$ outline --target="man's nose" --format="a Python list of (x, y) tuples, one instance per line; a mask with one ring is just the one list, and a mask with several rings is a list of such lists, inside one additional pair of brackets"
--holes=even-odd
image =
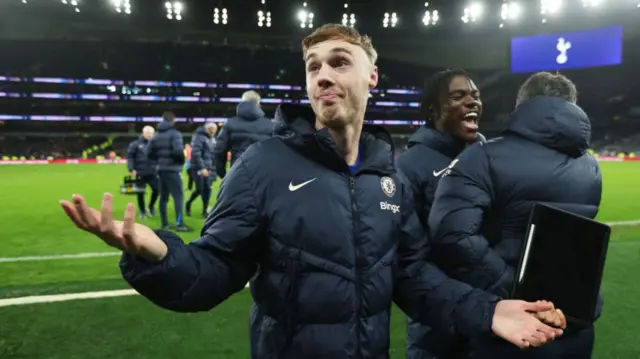
[(324, 63), (320, 69), (319, 69), (317, 77), (318, 85), (321, 87), (331, 87), (335, 82), (333, 78), (333, 69), (329, 66), (325, 64)]
[(466, 107), (471, 109), (478, 108), (481, 106), (481, 103), (479, 99), (475, 98), (469, 98), (465, 103), (465, 105)]

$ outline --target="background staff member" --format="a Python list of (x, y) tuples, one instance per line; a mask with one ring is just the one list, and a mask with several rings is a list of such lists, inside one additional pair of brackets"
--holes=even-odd
[(218, 126), (214, 123), (209, 123), (198, 128), (192, 137), (191, 168), (190, 172), (195, 181), (196, 189), (191, 195), (186, 204), (186, 215), (191, 216), (191, 203), (201, 195), (203, 205), (202, 210), (202, 215), (205, 219), (208, 215), (208, 208), (212, 189), (212, 185), (216, 178), (213, 160), (213, 151), (215, 144), (215, 136)]
[(148, 211), (145, 205), (145, 193), (137, 193), (137, 199), (140, 217), (151, 216), (155, 215), (154, 207), (158, 196), (158, 181), (156, 171), (156, 162), (148, 157), (148, 148), (150, 141), (154, 135), (155, 131), (152, 126), (145, 126), (142, 131), (142, 136), (138, 139), (134, 141), (129, 145), (127, 153), (127, 165), (131, 176), (135, 178), (144, 186), (148, 185), (152, 191)]
[(220, 131), (215, 148), (214, 155), (216, 170), (219, 177), (223, 178), (226, 173), (227, 153), (231, 152), (231, 165), (253, 144), (269, 138), (273, 135), (273, 123), (270, 119), (266, 117), (260, 106), (260, 95), (254, 91), (248, 91), (242, 94), (242, 101), (237, 105), (236, 112), (236, 116), (229, 119), (224, 125)]
[(157, 162), (157, 169), (159, 181), (160, 199), (160, 212), (163, 229), (170, 229), (167, 213), (167, 207), (169, 196), (173, 197), (174, 207), (176, 214), (176, 230), (181, 231), (191, 231), (192, 229), (184, 224), (183, 211), (183, 204), (184, 200), (183, 193), (183, 183), (180, 173), (185, 162), (182, 134), (175, 127), (176, 116), (171, 112), (166, 112), (162, 114), (163, 121), (157, 125), (157, 133), (152, 139), (149, 146), (149, 158)]

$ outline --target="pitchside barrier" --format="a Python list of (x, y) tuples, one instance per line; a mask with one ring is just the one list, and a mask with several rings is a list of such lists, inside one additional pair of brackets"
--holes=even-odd
[[(113, 160), (107, 159), (61, 159), (45, 160), (47, 159), (39, 160), (29, 160), (26, 159), (22, 160), (0, 160), (0, 165), (31, 165), (54, 164), (123, 164), (127, 162), (126, 159), (117, 159)], [(598, 161), (609, 162), (629, 162), (636, 161), (640, 162), (640, 157), (627, 157), (605, 156), (596, 157)]]

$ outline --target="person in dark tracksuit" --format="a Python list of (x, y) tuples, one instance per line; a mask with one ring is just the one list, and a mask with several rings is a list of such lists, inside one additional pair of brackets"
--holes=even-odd
[[(469, 75), (463, 70), (446, 70), (437, 73), (426, 81), (421, 102), (421, 118), (427, 122), (410, 139), (407, 150), (400, 154), (397, 159), (397, 166), (406, 176), (412, 187), (417, 212), (423, 226), (427, 229), (427, 221), (438, 182), (451, 162), (471, 143), (485, 139), (477, 132), (482, 109), (479, 91)], [(466, 356), (465, 342), (454, 333), (439, 332), (410, 319), (407, 328), (406, 359), (450, 359)], [(437, 263), (438, 258), (429, 258)]]
[(141, 193), (137, 194), (137, 198), (140, 217), (151, 216), (155, 215), (154, 207), (158, 196), (158, 181), (156, 171), (156, 164), (152, 159), (148, 158), (148, 148), (150, 141), (154, 135), (155, 131), (152, 126), (144, 126), (141, 137), (130, 144), (127, 153), (127, 165), (130, 175), (138, 180), (138, 182), (144, 185), (148, 185), (152, 191), (148, 209), (145, 204), (145, 194)]
[(201, 197), (203, 205), (202, 210), (202, 217), (206, 218), (208, 215), (208, 208), (211, 196), (212, 186), (216, 179), (216, 176), (213, 161), (213, 151), (215, 144), (215, 136), (218, 126), (214, 123), (209, 123), (204, 126), (198, 128), (192, 137), (191, 150), (191, 175), (195, 182), (196, 190), (192, 192), (190, 197), (186, 203), (186, 215), (191, 217), (191, 204), (196, 198)]
[(260, 97), (258, 93), (254, 91), (248, 91), (242, 94), (242, 101), (237, 105), (236, 112), (237, 116), (228, 119), (222, 128), (216, 140), (216, 144), (214, 154), (214, 158), (217, 174), (221, 179), (226, 175), (227, 153), (231, 151), (231, 165), (253, 144), (269, 138), (273, 135), (273, 123), (270, 119), (266, 117), (260, 106)]
[(389, 357), (390, 325), (392, 301), (413, 318), (446, 331), (450, 328), (468, 337), (500, 336), (521, 347), (541, 344), (561, 332), (542, 323), (528, 312), (551, 309), (551, 304), (506, 300), (447, 277), (435, 266), (424, 260), (429, 249), (428, 238), (416, 215), (410, 185), (394, 165), (394, 149), (390, 134), (383, 128), (363, 124), (369, 92), (377, 83), (376, 53), (368, 39), (349, 26), (325, 25), (303, 40), (308, 94), (312, 107), (291, 104), (281, 105), (274, 137), (252, 145), (236, 161), (221, 185), (217, 200), (198, 239), (187, 244), (173, 232), (151, 229), (133, 222), (134, 206), (127, 205), (124, 220), (111, 227), (112, 199), (109, 194), (104, 195), (102, 212), (107, 215), (98, 222), (81, 196), (74, 196), (73, 203), (62, 201), (62, 207), (76, 225), (124, 252), (120, 264), (123, 276), (137, 291), (157, 305), (178, 312), (208, 311), (243, 289), (249, 281), (254, 302), (250, 314), (250, 349), (252, 359), (381, 359)]
[(148, 153), (149, 158), (157, 162), (157, 171), (159, 180), (160, 198), (160, 212), (163, 229), (170, 229), (167, 213), (167, 207), (169, 196), (173, 197), (174, 207), (176, 214), (176, 231), (189, 231), (193, 229), (185, 225), (183, 215), (183, 186), (181, 174), (182, 167), (185, 162), (182, 135), (174, 126), (175, 120), (175, 115), (171, 112), (165, 112), (162, 116), (162, 122), (158, 124), (156, 133), (150, 143)]
[[(429, 228), (433, 235), (434, 255), (447, 259), (439, 264), (450, 275), (480, 289), (488, 290), (503, 298), (508, 298), (518, 261), (521, 246), (524, 242), (531, 209), (535, 202), (546, 203), (593, 219), (598, 212), (602, 191), (602, 178), (598, 163), (587, 151), (591, 132), (590, 120), (577, 104), (577, 92), (573, 83), (561, 74), (536, 73), (524, 83), (519, 91), (515, 110), (510, 114), (507, 129), (496, 139), (472, 145), (460, 154), (439, 183), (429, 219)], [(515, 350), (504, 342), (490, 339), (472, 341), (470, 357), (489, 358), (590, 359), (594, 341), (594, 327), (583, 329), (568, 326), (563, 337), (540, 348), (525, 351)], [(600, 315), (602, 302), (599, 298), (596, 316)]]

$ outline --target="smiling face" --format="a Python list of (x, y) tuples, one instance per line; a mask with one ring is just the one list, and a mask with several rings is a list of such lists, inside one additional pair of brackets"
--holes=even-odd
[(449, 85), (448, 91), (442, 98), (440, 103), (441, 109), (439, 118), (436, 120), (435, 125), (438, 130), (451, 133), (455, 137), (463, 140), (466, 142), (472, 142), (476, 140), (479, 122), (482, 112), (482, 104), (479, 91), (474, 82), (466, 76), (460, 75), (453, 77)]
[(336, 39), (317, 43), (308, 48), (306, 55), (306, 88), (309, 99), (318, 121), (322, 126), (332, 128), (343, 127), (358, 121), (363, 121), (370, 90), (377, 85), (378, 74), (377, 69), (370, 61), (363, 48), (342, 40)]
[(150, 140), (153, 136), (155, 132), (154, 128), (150, 126), (145, 126), (143, 129), (143, 136), (146, 140)]

